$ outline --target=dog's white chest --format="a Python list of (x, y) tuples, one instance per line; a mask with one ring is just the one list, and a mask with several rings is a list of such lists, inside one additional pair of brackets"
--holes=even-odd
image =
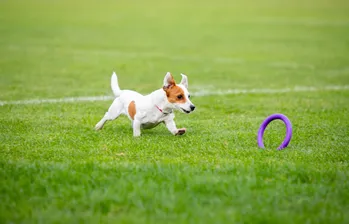
[(168, 114), (161, 113), (157, 112), (147, 112), (149, 113), (144, 113), (141, 119), (141, 127), (144, 129), (148, 129), (156, 127), (158, 125), (163, 122), (168, 115)]
[(150, 116), (144, 116), (144, 118), (143, 116), (141, 120), (140, 118), (141, 124), (141, 128), (144, 129), (150, 129), (155, 127), (161, 123), (162, 123), (164, 119), (162, 118), (164, 117)]

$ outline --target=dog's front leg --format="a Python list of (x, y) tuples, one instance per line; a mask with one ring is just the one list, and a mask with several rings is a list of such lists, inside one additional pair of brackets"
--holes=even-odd
[(141, 122), (138, 120), (134, 120), (133, 123), (133, 136), (135, 137), (139, 137), (141, 134), (141, 129), (140, 131), (141, 126)]
[(168, 130), (174, 135), (183, 135), (186, 131), (186, 129), (184, 128), (177, 129), (176, 125), (174, 121), (174, 115), (170, 115), (170, 117), (168, 119), (164, 120), (164, 122)]

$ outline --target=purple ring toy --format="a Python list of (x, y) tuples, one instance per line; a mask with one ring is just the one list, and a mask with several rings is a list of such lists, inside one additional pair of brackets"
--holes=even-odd
[(264, 148), (263, 139), (264, 132), (269, 123), (274, 120), (279, 119), (283, 121), (285, 123), (286, 127), (286, 136), (284, 140), (280, 146), (279, 145), (278, 150), (282, 150), (283, 148), (287, 147), (291, 139), (292, 135), (292, 125), (290, 121), (285, 115), (281, 114), (275, 114), (271, 115), (264, 120), (259, 129), (257, 139), (258, 145), (260, 148)]

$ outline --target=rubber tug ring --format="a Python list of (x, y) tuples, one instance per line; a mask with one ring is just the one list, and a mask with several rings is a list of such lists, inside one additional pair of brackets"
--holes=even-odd
[(269, 124), (271, 122), (278, 119), (283, 121), (286, 126), (286, 136), (284, 140), (281, 145), (276, 149), (281, 150), (285, 148), (286, 148), (291, 140), (292, 136), (292, 125), (290, 121), (285, 115), (281, 114), (272, 114), (264, 120), (259, 129), (257, 137), (257, 141), (258, 145), (260, 148), (264, 148), (263, 140), (263, 136), (266, 128)]

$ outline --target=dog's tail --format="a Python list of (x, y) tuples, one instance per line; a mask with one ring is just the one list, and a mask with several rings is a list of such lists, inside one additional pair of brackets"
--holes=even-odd
[(111, 88), (115, 96), (116, 97), (120, 96), (120, 95), (122, 91), (121, 91), (118, 83), (118, 79), (117, 76), (115, 72), (114, 71), (111, 77)]

